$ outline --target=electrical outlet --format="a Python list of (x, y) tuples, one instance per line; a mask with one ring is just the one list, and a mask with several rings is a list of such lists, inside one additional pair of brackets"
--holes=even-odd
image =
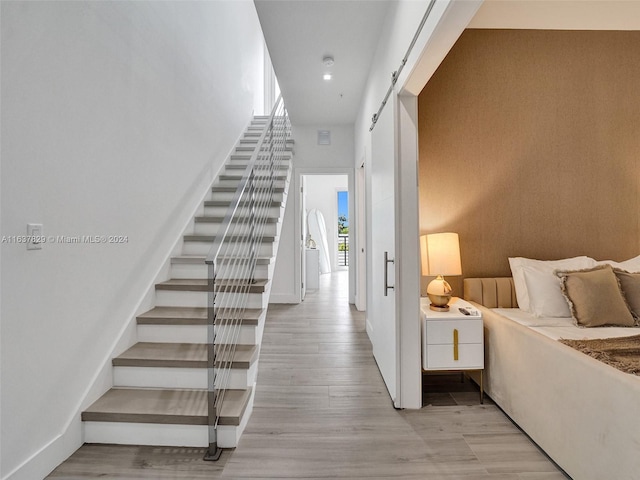
[(38, 250), (42, 249), (43, 239), (43, 224), (27, 224), (27, 240), (26, 244), (27, 246), (27, 250)]

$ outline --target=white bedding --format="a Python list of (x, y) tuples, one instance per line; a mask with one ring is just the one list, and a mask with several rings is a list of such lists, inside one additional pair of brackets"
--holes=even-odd
[(621, 337), (636, 335), (640, 334), (640, 327), (605, 327), (583, 328), (575, 326), (571, 318), (561, 317), (537, 317), (518, 308), (494, 308), (493, 311), (515, 322), (525, 326), (554, 340), (567, 339), (576, 340)]
[(561, 338), (575, 339), (622, 336), (640, 334), (640, 328), (601, 327), (595, 328), (580, 328), (573, 325), (570, 318), (537, 318), (516, 308), (496, 308), (516, 305), (512, 278), (487, 278), (483, 279), (465, 279), (465, 299), (476, 303), (483, 316), (485, 331), (485, 363), (484, 386), (488, 395), (512, 419), (574, 480), (640, 480), (640, 376), (625, 373), (557, 341)]
[[(640, 333), (640, 328), (579, 328), (571, 325), (570, 319), (544, 319), (531, 317), (516, 309), (495, 309), (478, 306), (483, 315), (485, 330), (485, 392), (574, 480), (639, 480), (640, 472), (640, 377), (622, 372), (557, 341), (558, 338), (590, 338), (598, 336), (630, 335)], [(526, 323), (544, 326), (527, 327)]]

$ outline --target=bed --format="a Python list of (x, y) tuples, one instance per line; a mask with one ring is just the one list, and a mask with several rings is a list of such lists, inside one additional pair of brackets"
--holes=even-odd
[(638, 327), (618, 327), (580, 328), (572, 324), (571, 319), (534, 316), (519, 309), (514, 279), (508, 278), (468, 278), (464, 280), (464, 298), (476, 304), (483, 314), (485, 333), (485, 391), (506, 414), (517, 424), (574, 480), (636, 480), (640, 478), (640, 377), (619, 370), (561, 343), (558, 338), (607, 337), (637, 335), (640, 331)]

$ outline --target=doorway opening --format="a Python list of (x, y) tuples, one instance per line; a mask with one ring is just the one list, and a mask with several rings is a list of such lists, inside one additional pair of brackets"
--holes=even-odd
[(318, 290), (323, 285), (322, 276), (341, 271), (347, 271), (349, 276), (348, 286), (350, 303), (353, 303), (351, 267), (353, 263), (349, 249), (354, 233), (349, 227), (349, 221), (353, 216), (352, 207), (349, 197), (350, 184), (353, 183), (352, 175), (345, 173), (326, 173), (301, 173), (300, 178), (300, 197), (301, 251), (302, 299)]
[(337, 269), (348, 269), (349, 263), (349, 214), (348, 210), (349, 200), (348, 191), (338, 190), (337, 195), (337, 231), (338, 235), (337, 244)]

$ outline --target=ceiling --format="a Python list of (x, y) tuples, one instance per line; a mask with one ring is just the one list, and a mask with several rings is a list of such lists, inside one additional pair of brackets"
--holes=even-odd
[[(293, 123), (300, 125), (326, 125), (351, 124), (355, 122), (380, 32), (393, 0), (254, 0), (274, 68)], [(640, 30), (640, 0), (485, 0), (468, 27), (475, 28), (584, 29)], [(325, 55), (334, 56), (335, 64), (331, 67), (324, 67), (322, 60)], [(331, 81), (323, 80), (322, 73), (333, 73)]]
[[(354, 124), (380, 33), (390, 1), (372, 0), (256, 0), (255, 4), (277, 78), (293, 123), (300, 125), (321, 125)], [(322, 58), (330, 54), (335, 60), (333, 67), (324, 67)], [(333, 73), (333, 78), (328, 81), (323, 79), (323, 73)]]

